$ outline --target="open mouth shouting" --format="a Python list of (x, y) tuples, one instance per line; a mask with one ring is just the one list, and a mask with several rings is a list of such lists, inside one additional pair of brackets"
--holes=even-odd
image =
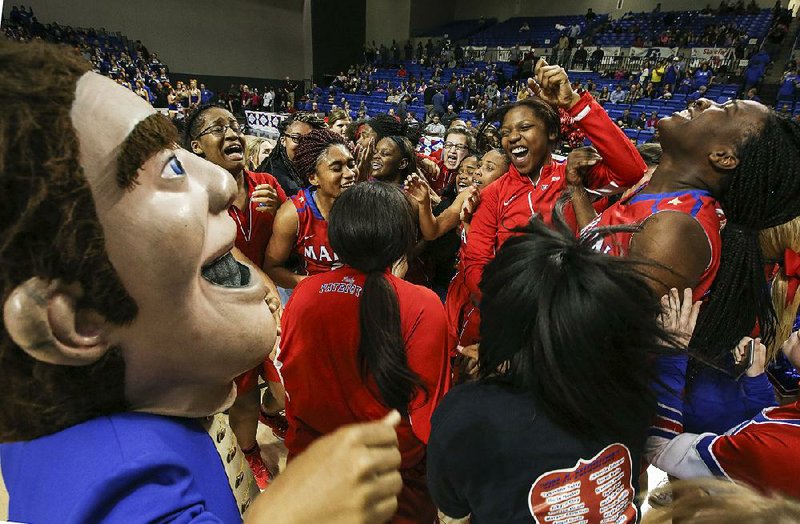
[(447, 154), (445, 158), (445, 164), (448, 169), (457, 169), (459, 161), (459, 156), (457, 152), (453, 151)]
[(249, 267), (241, 263), (234, 258), (230, 250), (210, 263), (203, 266), (201, 270), (202, 277), (209, 282), (215, 285), (227, 288), (244, 288), (249, 286), (251, 281), (251, 272)]
[(521, 146), (514, 146), (510, 152), (514, 161), (515, 165), (520, 165), (524, 164), (528, 156), (529, 151), (527, 147)]
[(244, 151), (241, 144), (238, 140), (237, 142), (229, 143), (223, 148), (223, 154), (227, 160), (234, 163), (243, 161), (244, 157)]

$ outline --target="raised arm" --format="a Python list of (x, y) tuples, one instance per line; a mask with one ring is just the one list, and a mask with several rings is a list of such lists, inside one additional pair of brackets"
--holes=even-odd
[(422, 175), (413, 174), (406, 182), (405, 187), (406, 191), (418, 203), (419, 221), (420, 229), (425, 240), (431, 241), (441, 236), (456, 227), (460, 220), (460, 212), (465, 200), (470, 196), (477, 194), (477, 188), (470, 188), (458, 194), (454, 202), (437, 216), (432, 215), (431, 190)]
[(273, 225), (273, 233), (265, 252), (264, 269), (267, 275), (278, 285), (285, 288), (294, 288), (304, 277), (294, 273), (285, 266), (297, 240), (298, 221), (296, 208), (291, 200), (287, 200), (278, 210)]

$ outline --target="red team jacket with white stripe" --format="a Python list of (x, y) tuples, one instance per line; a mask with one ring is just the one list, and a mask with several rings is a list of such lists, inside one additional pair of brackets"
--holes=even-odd
[(338, 257), (333, 251), (328, 238), (328, 222), (321, 214), (313, 197), (315, 190), (306, 188), (290, 198), (296, 208), (298, 216), (298, 224), (297, 235), (294, 250), (301, 259), (303, 274), (310, 275), (326, 272), (341, 266)]
[[(558, 199), (566, 187), (566, 163), (551, 162), (542, 167), (537, 183), (533, 183), (530, 177), (521, 175), (512, 164), (508, 172), (481, 192), (481, 202), (472, 219), (468, 242), (464, 254), (464, 262), (466, 282), (470, 292), (476, 297), (480, 296), (478, 286), (485, 266), (494, 256), (497, 249), (513, 235), (512, 230), (527, 224), (535, 213), (550, 225), (552, 221), (552, 214)], [(589, 172), (587, 187), (600, 191), (615, 190), (635, 184), (642, 176), (647, 168), (635, 147), (618, 126), (611, 121), (605, 111), (588, 93), (584, 93), (579, 102), (568, 111), (577, 124), (586, 134), (604, 160)], [(565, 209), (565, 215), (573, 214)]]
[[(637, 192), (611, 206), (596, 218), (586, 229), (619, 225), (639, 225), (651, 216), (663, 212), (678, 212), (687, 214), (695, 219), (702, 227), (708, 240), (711, 252), (711, 260), (701, 276), (699, 284), (694, 288), (694, 300), (699, 300), (708, 292), (719, 268), (721, 251), (721, 239), (720, 232), (725, 223), (724, 214), (719, 204), (707, 191), (696, 190), (668, 193), (648, 194), (640, 192), (647, 186), (645, 185)], [(620, 232), (606, 237), (595, 246), (598, 251), (616, 256), (628, 256), (632, 234)]]
[(256, 173), (245, 170), (243, 174), (248, 192), (248, 209), (241, 210), (231, 204), (227, 212), (237, 224), (237, 234), (235, 245), (243, 254), (259, 268), (263, 266), (265, 251), (272, 235), (275, 213), (265, 213), (256, 211), (257, 203), (249, 201), (256, 186), (266, 184), (275, 188), (278, 195), (279, 205), (286, 201), (286, 194), (274, 177), (267, 173)]

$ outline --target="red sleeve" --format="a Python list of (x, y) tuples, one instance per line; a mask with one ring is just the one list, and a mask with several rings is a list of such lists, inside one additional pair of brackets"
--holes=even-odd
[(485, 265), (495, 257), (495, 241), (498, 230), (497, 220), (498, 194), (497, 189), (500, 185), (496, 182), (485, 189), (481, 194), (481, 201), (472, 219), (463, 258), (466, 283), (471, 294), (476, 297), (480, 297), (479, 285)]
[(636, 183), (642, 176), (646, 170), (646, 166), (635, 146), (618, 126), (613, 123), (603, 108), (594, 99), (589, 93), (584, 93), (577, 104), (570, 109), (569, 113), (574, 119), (577, 125), (581, 128), (602, 157), (604, 161), (589, 173), (588, 186), (593, 189), (601, 188), (613, 181), (620, 186), (627, 187)]
[(444, 307), (434, 293), (429, 290), (414, 286), (413, 290), (423, 295), (413, 297), (411, 301), (417, 311), (417, 315), (408, 321), (412, 323), (406, 331), (406, 345), (409, 368), (420, 377), (427, 391), (427, 396), (422, 392), (416, 395), (409, 408), (412, 430), (418, 439), (427, 444), (431, 429), (430, 419), (439, 403), (450, 387), (450, 366), (447, 348), (447, 325)]

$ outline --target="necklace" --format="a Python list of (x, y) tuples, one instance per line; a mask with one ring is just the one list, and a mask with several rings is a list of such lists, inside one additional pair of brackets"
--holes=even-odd
[[(245, 201), (246, 205), (246, 210), (243, 212), (248, 225), (247, 232), (245, 229), (239, 217), (238, 211), (241, 211), (234, 205), (230, 206), (234, 210), (232, 214), (246, 242), (250, 242), (252, 231), (252, 219), (251, 204), (248, 196)], [(245, 184), (249, 185), (247, 179), (244, 180)]]

